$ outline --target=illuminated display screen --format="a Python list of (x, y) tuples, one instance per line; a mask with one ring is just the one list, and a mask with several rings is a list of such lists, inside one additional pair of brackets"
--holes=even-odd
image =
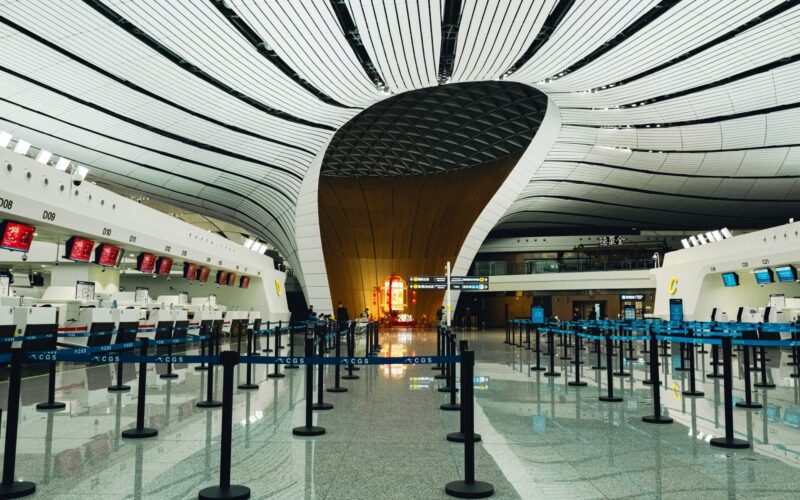
[(66, 243), (66, 258), (70, 260), (81, 262), (89, 262), (91, 258), (91, 254), (94, 246), (94, 241), (76, 236), (72, 236)]
[(250, 281), (250, 277), (246, 276), (242, 276), (240, 279), (240, 288), (246, 289), (249, 288)]
[(775, 273), (779, 282), (795, 282), (797, 279), (797, 272), (795, 266), (783, 266), (775, 268)]
[(0, 238), (0, 248), (17, 251), (29, 252), (34, 236), (35, 228), (32, 226), (11, 221), (3, 221), (0, 225), (0, 231), (2, 231), (2, 238)]
[(156, 267), (158, 275), (169, 275), (171, 271), (173, 263), (173, 259), (166, 257), (161, 257), (157, 259)]
[(757, 284), (761, 285), (773, 283), (774, 279), (773, 273), (771, 269), (767, 268), (758, 269), (754, 270), (754, 274)]
[(226, 271), (218, 271), (217, 274), (216, 279), (216, 283), (219, 284), (227, 284), (227, 280), (228, 274)]
[(737, 274), (733, 272), (726, 273), (722, 273), (722, 277), (723, 283), (725, 287), (734, 287), (739, 285), (739, 278)]
[(122, 252), (122, 248), (107, 244), (100, 244), (95, 252), (95, 263), (107, 267), (115, 267), (118, 265)]
[(237, 277), (236, 273), (229, 273), (228, 276), (227, 281), (227, 285), (230, 286), (235, 286), (236, 282), (236, 277)]
[(137, 257), (137, 264), (136, 269), (141, 272), (146, 273), (153, 273), (155, 269), (156, 257), (152, 254), (142, 252)]
[(183, 277), (188, 280), (194, 280), (197, 275), (197, 265), (192, 263), (184, 263)]
[(205, 266), (201, 266), (198, 271), (197, 276), (198, 281), (203, 282), (207, 282), (210, 275), (210, 268)]
[(532, 306), (532, 313), (531, 322), (534, 324), (545, 324), (545, 319), (544, 308), (540, 306)]

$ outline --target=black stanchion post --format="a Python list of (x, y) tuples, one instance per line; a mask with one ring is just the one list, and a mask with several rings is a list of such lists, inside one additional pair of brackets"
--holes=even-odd
[[(458, 391), (456, 387), (455, 362), (450, 362), (448, 370), (448, 387), (450, 395), (450, 399), (449, 403), (444, 403), (440, 405), (440, 410), (451, 411), (458, 411), (462, 408), (456, 401), (456, 394)], [(448, 355), (451, 356), (455, 356), (455, 335), (448, 333), (449, 340)], [(462, 388), (465, 383), (472, 383), (472, 380), (466, 381), (462, 379), (461, 382)], [(467, 344), (465, 340), (463, 344)]]
[[(442, 326), (437, 324), (436, 328), (437, 340), (437, 357), (442, 356), (441, 349), (441, 334)], [(441, 363), (437, 363), (430, 368), (433, 370), (441, 370)], [(507, 327), (506, 340), (508, 339), (508, 325)]]
[(265, 342), (265, 347), (262, 351), (263, 353), (267, 353), (272, 352), (272, 350), (269, 345), (270, 343), (269, 339), (270, 333), (270, 321), (267, 321), (266, 327)]
[[(197, 407), (202, 408), (216, 408), (222, 406), (222, 402), (213, 399), (214, 377), (214, 369), (215, 367), (213, 362), (208, 362), (207, 367), (208, 365), (207, 375), (206, 400), (200, 401), (196, 404)], [(210, 348), (210, 351), (214, 351), (218, 347), (218, 342), (219, 336), (216, 336), (216, 341), (213, 343), (217, 345), (214, 350)]]
[[(465, 417), (466, 416), (463, 405), (459, 405), (460, 412), (459, 431), (457, 432), (448, 433), (446, 439), (452, 442), (465, 442), (464, 430), (466, 426)], [(464, 352), (468, 350), (468, 342), (462, 339), (459, 343), (459, 353), (463, 354)], [(480, 434), (474, 433), (474, 441), (477, 442), (481, 440)], [(462, 378), (461, 382), (462, 388), (465, 383), (474, 383), (474, 379), (465, 382)]]
[[(238, 385), (238, 388), (244, 390), (255, 390), (259, 388), (259, 384), (254, 384), (252, 380), (252, 373), (253, 367), (251, 363), (246, 363), (246, 383)], [(248, 330), (247, 337), (247, 356), (248, 360), (254, 353), (254, 334), (253, 330)], [(224, 397), (224, 392), (223, 395), (223, 405), (225, 404)]]
[[(754, 387), (763, 388), (774, 388), (777, 386), (773, 383), (769, 382), (767, 375), (766, 350), (765, 346), (762, 345), (757, 348), (760, 354), (760, 378), (759, 382), (753, 384)], [(754, 351), (755, 353), (755, 346)]]
[[(205, 326), (201, 324), (200, 334), (201, 338), (204, 337), (210, 337), (211, 327), (210, 325), (205, 325)], [(200, 350), (200, 355), (205, 357), (207, 346), (207, 339), (201, 339)], [(207, 370), (208, 368), (204, 362), (202, 362), (193, 369), (199, 371)]]
[[(122, 432), (122, 437), (132, 439), (147, 438), (156, 436), (159, 432), (155, 429), (144, 427), (146, 396), (146, 384), (147, 364), (143, 359), (139, 364), (139, 369), (137, 403), (137, 410), (136, 427), (132, 429), (128, 429)], [(140, 356), (147, 356), (148, 342), (148, 338), (140, 338)]]
[(11, 353), (7, 407), (7, 418), (3, 464), (3, 477), (0, 486), (0, 498), (19, 498), (33, 494), (36, 490), (36, 484), (29, 481), (15, 481), (15, 471), (21, 385), (21, 366), (25, 358), (24, 352), (19, 348), (12, 348)]
[[(167, 373), (160, 375), (160, 379), (172, 379), (179, 378), (177, 374), (173, 373), (172, 368), (172, 364), (170, 360), (167, 364)], [(167, 355), (168, 359), (172, 359), (172, 346), (171, 344), (167, 346)]]
[[(568, 347), (572, 344), (568, 344), (569, 335), (564, 334), (563, 330), (558, 334), (560, 334), (562, 350), (562, 354), (560, 357), (561, 360), (572, 360), (571, 356), (569, 356), (568, 351)], [(566, 328), (563, 325), (559, 328)]]
[(555, 350), (553, 334), (552, 328), (548, 330), (548, 343), (549, 365), (549, 370), (544, 373), (545, 376), (550, 377), (559, 377), (561, 374), (555, 370)]
[[(440, 345), (437, 349), (439, 356), (446, 356), (447, 348), (446, 328), (442, 326), (439, 327), (440, 335), (439, 334)], [(435, 379), (448, 379), (447, 371), (448, 367), (447, 363), (440, 363), (439, 366), (440, 373), (434, 376)]]
[(465, 479), (448, 483), (445, 487), (446, 494), (459, 498), (485, 498), (491, 496), (494, 492), (494, 487), (489, 483), (475, 480), (475, 459), (474, 410), (474, 386), (473, 382), (474, 358), (474, 352), (468, 350), (461, 353), (461, 379), (471, 383), (462, 383), (462, 401), (464, 416), (464, 463)]
[[(511, 320), (506, 320), (506, 324), (505, 339), (504, 344), (510, 344), (510, 330)], [(437, 354), (440, 355), (440, 353)]]
[(284, 370), (289, 369), (297, 369), (300, 367), (294, 363), (295, 355), (294, 339), (294, 335), (291, 323), (289, 323), (287, 329), (287, 336), (289, 344), (289, 353), (290, 363), (284, 366)]
[(719, 365), (722, 364), (719, 358), (719, 347), (717, 344), (713, 344), (711, 349), (712, 359), (711, 363), (712, 367), (712, 373), (705, 376), (711, 378), (722, 378), (723, 374), (719, 373)]
[[(348, 330), (348, 341), (347, 350), (349, 359), (355, 357), (355, 323), (350, 323)], [(355, 380), (360, 378), (359, 376), (353, 374), (354, 366), (352, 362), (348, 362), (347, 374), (341, 377), (344, 379), (349, 380)]]
[(64, 403), (55, 401), (56, 364), (55, 360), (48, 362), (48, 390), (47, 401), (36, 405), (36, 409), (42, 411), (58, 411), (64, 409), (67, 405)]
[[(596, 357), (596, 364), (590, 368), (594, 370), (599, 370), (603, 369), (601, 358), (601, 354), (600, 339), (595, 337), (594, 341), (594, 345)], [(599, 329), (595, 331), (595, 335), (599, 334)]]
[(220, 442), (220, 478), (219, 485), (205, 488), (199, 492), (199, 500), (205, 500), (233, 499), (240, 500), (250, 498), (250, 489), (241, 485), (231, 485), (232, 420), (234, 366), (239, 363), (239, 355), (238, 351), (226, 351), (220, 354), (220, 360), (223, 367), (223, 403)]
[[(335, 366), (335, 382), (334, 387), (328, 388), (326, 392), (337, 393), (348, 392), (348, 389), (340, 386), (340, 363), (337, 362)], [(337, 323), (335, 326), (336, 329), (334, 341), (335, 356), (340, 359), (341, 353), (341, 346), (340, 331), (338, 327), (342, 323)]]
[[(660, 424), (669, 424), (673, 422), (673, 418), (662, 415), (661, 407), (660, 394), (661, 387), (659, 369), (659, 358), (658, 349), (652, 348), (650, 354), (650, 379), (652, 382), (652, 390), (654, 414), (650, 416), (643, 416), (642, 420), (647, 423)], [(654, 346), (658, 345), (655, 330), (651, 329), (650, 333), (651, 345)]]
[(293, 435), (302, 436), (316, 436), (325, 434), (326, 430), (322, 427), (312, 425), (313, 421), (312, 409), (313, 391), (313, 381), (314, 369), (310, 359), (313, 357), (314, 343), (314, 338), (306, 336), (305, 340), (306, 386), (306, 398), (305, 421), (305, 425), (293, 429)]
[[(118, 360), (116, 370), (116, 384), (114, 385), (108, 386), (107, 390), (110, 392), (127, 392), (131, 390), (130, 386), (123, 384), (123, 363)], [(120, 355), (124, 352), (119, 352)]]
[(697, 390), (696, 385), (695, 363), (694, 340), (696, 338), (692, 329), (687, 330), (690, 340), (686, 346), (687, 355), (689, 356), (689, 369), (690, 385), (689, 390), (682, 391), (682, 395), (690, 397), (700, 397), (704, 396), (704, 392)]
[[(320, 411), (333, 409), (333, 404), (324, 402), (324, 365), (319, 365), (317, 368), (317, 402), (312, 406), (313, 410), (320, 410)], [(323, 359), (325, 355), (325, 348), (324, 339), (326, 334), (322, 329), (321, 334), (318, 338), (318, 356)]]
[[(279, 321), (277, 326), (275, 330), (275, 355), (280, 357), (280, 350), (283, 346), (281, 344), (281, 321)], [(275, 363), (274, 366), (273, 372), (268, 374), (266, 378), (281, 378), (286, 377), (284, 373), (280, 372), (280, 363)]]
[[(446, 384), (438, 389), (439, 392), (450, 392), (454, 388), (450, 381), (455, 379), (453, 372), (454, 368), (454, 363), (447, 362), (449, 363), (445, 363), (445, 376)], [(451, 342), (452, 333), (449, 329), (445, 329), (445, 343), (444, 356), (454, 356), (454, 341)]]
[(614, 372), (613, 375), (622, 377), (631, 375), (630, 373), (625, 371), (624, 365), (625, 357), (624, 346), (624, 342), (620, 335), (622, 331), (620, 326), (617, 330), (618, 337), (620, 337), (618, 347), (619, 347), (618, 358), (618, 371)]
[[(607, 386), (607, 395), (598, 397), (600, 401), (609, 402), (619, 402), (624, 401), (622, 397), (614, 396), (614, 382), (612, 370), (613, 361), (612, 358), (613, 348), (610, 331), (606, 331), (605, 338), (606, 364)], [(598, 367), (600, 364), (599, 359), (598, 361)]]
[(526, 350), (531, 350), (531, 323), (528, 321), (525, 322), (526, 340)]
[(754, 403), (752, 400), (751, 375), (750, 358), (749, 354), (751, 350), (749, 346), (745, 345), (743, 347), (744, 358), (743, 363), (745, 394), (745, 401), (738, 401), (735, 406), (739, 408), (754, 409), (762, 408), (762, 405), (758, 403)]
[(530, 368), (531, 371), (543, 371), (547, 369), (541, 366), (540, 363), (541, 349), (539, 328), (535, 326), (534, 330), (535, 340), (536, 366)]
[(587, 386), (588, 384), (580, 380), (581, 370), (581, 364), (583, 363), (580, 358), (580, 353), (582, 346), (582, 339), (579, 335), (576, 326), (575, 339), (575, 346), (574, 350), (575, 358), (574, 364), (575, 364), (575, 381), (569, 381), (567, 385), (575, 387)]
[(745, 449), (749, 447), (749, 442), (734, 437), (733, 404), (733, 391), (732, 368), (732, 342), (731, 338), (726, 336), (722, 338), (722, 348), (723, 362), (724, 382), (723, 389), (725, 421), (725, 436), (711, 439), (709, 443), (713, 446), (732, 449)]

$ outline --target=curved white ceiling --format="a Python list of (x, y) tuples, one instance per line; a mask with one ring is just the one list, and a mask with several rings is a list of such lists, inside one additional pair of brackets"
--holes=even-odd
[(0, 0), (0, 126), (42, 147), (90, 166), (96, 176), (247, 227), (274, 244), (286, 255), (295, 255), (295, 205), (309, 165), (337, 129), (365, 108), (395, 93), (453, 82), (506, 79), (537, 86), (558, 106), (563, 124), (547, 158), (495, 228), (497, 233), (579, 231), (591, 226), (608, 228), (754, 227), (778, 223), (800, 209), (800, 1), (765, 0), (671, 1), (478, 0), (329, 0), (262, 1), (258, 0), (89, 0), (74, 2)]

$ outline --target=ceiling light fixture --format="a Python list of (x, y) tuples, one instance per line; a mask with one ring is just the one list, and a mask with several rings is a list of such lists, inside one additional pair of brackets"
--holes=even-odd
[(10, 143), (11, 140), (13, 136), (9, 133), (5, 131), (0, 131), (0, 147), (6, 148)]

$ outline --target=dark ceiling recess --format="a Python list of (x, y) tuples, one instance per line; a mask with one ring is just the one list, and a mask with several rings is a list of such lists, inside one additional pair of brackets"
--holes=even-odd
[(526, 148), (539, 128), (547, 106), (547, 97), (534, 88), (515, 82), (488, 81), (463, 83), (427, 88), (403, 93), (380, 102), (361, 112), (336, 133), (326, 152), (320, 175), (336, 177), (410, 176), (452, 171), (479, 165), (519, 153)]

